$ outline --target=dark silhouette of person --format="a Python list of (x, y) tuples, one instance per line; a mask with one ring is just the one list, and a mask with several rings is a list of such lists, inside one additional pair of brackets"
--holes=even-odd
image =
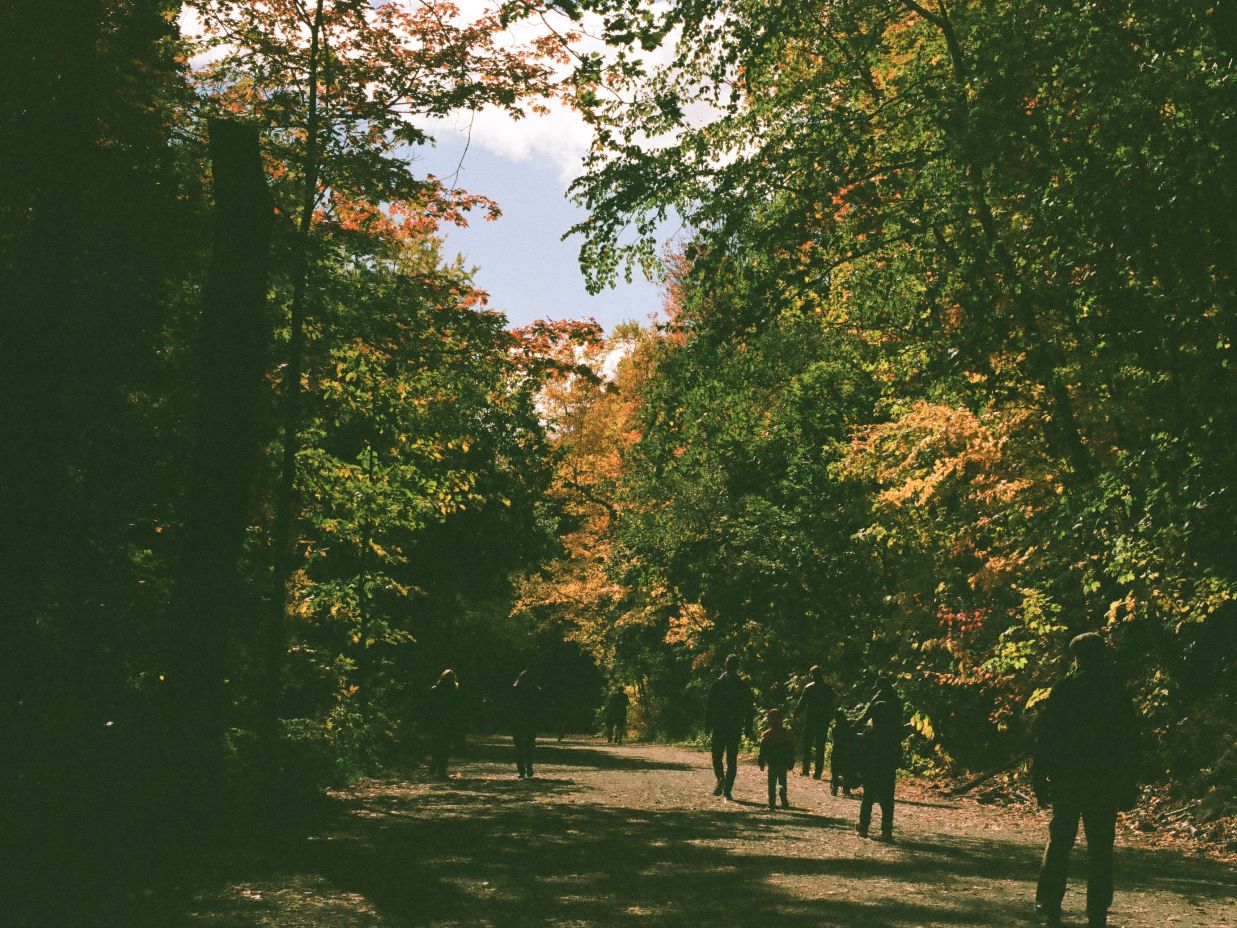
[(1048, 926), (1059, 926), (1067, 880), (1068, 862), (1081, 819), (1085, 831), (1088, 851), (1087, 911), (1089, 928), (1105, 928), (1113, 896), (1113, 854), (1117, 813), (1132, 808), (1136, 800), (1141, 757), (1138, 712), (1112, 668), (1108, 646), (1098, 634), (1088, 633), (1073, 638), (1068, 647), (1075, 663), (1071, 671), (1053, 687), (1036, 720), (1032, 780), (1039, 803), (1051, 806), (1052, 816), (1036, 894), (1036, 906)]
[(609, 697), (605, 705), (604, 718), (607, 739), (609, 743), (621, 744), (626, 733), (629, 698), (625, 690), (619, 687)]
[(814, 758), (814, 779), (820, 779), (823, 771), (825, 748), (830, 724), (833, 718), (837, 700), (833, 688), (823, 680), (820, 666), (813, 666), (810, 671), (811, 680), (804, 688), (796, 705), (794, 713), (803, 726), (803, 747), (801, 775), (806, 777), (809, 772), (809, 766)]
[(905, 711), (903, 703), (894, 686), (893, 681), (888, 677), (882, 676), (877, 679), (875, 693), (857, 723), (861, 726), (866, 725), (871, 719), (874, 706), (878, 703), (884, 703), (889, 707), (889, 711), (896, 720), (897, 725), (901, 727), (905, 722)]
[(873, 805), (879, 803), (881, 811), (881, 841), (893, 842), (894, 797), (897, 771), (902, 761), (903, 728), (896, 709), (888, 703), (878, 701), (870, 706), (866, 714), (870, 716), (868, 727), (859, 735), (859, 764), (863, 790), (858, 829), (860, 836), (866, 838), (869, 832)]
[(830, 755), (830, 780), (831, 794), (836, 796), (840, 787), (845, 797), (850, 797), (858, 779), (857, 763), (858, 747), (858, 728), (847, 716), (844, 711), (838, 709), (835, 714), (832, 733), (832, 747)]
[(738, 673), (738, 657), (730, 654), (725, 661), (725, 672), (711, 685), (706, 706), (705, 729), (710, 736), (713, 767), (716, 778), (715, 795), (723, 795), (731, 800), (736, 775), (739, 743), (745, 730), (750, 732), (752, 705), (751, 689)]
[(461, 699), (458, 680), (454, 671), (448, 668), (444, 670), (430, 690), (429, 721), (431, 740), (431, 774), (438, 778), (447, 779), (449, 756), (452, 746), (456, 744), (461, 722)]
[(510, 722), (515, 750), (517, 771), (520, 779), (532, 778), (534, 774), (533, 762), (536, 734), (540, 720), (541, 706), (541, 691), (533, 682), (533, 677), (528, 669), (519, 673), (512, 687), (510, 698)]
[(782, 806), (789, 809), (787, 774), (794, 765), (795, 743), (793, 734), (783, 726), (781, 710), (774, 708), (767, 712), (767, 726), (761, 737), (758, 764), (761, 770), (767, 770), (768, 794), (768, 804), (770, 808), (776, 808), (776, 799), (779, 792)]

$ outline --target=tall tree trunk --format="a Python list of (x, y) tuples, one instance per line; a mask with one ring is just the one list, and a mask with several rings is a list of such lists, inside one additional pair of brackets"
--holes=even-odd
[(252, 489), (263, 440), (262, 395), (274, 325), (266, 304), (273, 209), (261, 162), (257, 129), (216, 119), (209, 126), (215, 201), (214, 252), (206, 285), (197, 347), (198, 391), (194, 427), (194, 451), (185, 500), (178, 597), (182, 626), (177, 664), (169, 681), (174, 701), (173, 723), (185, 726), (177, 742), (193, 745), (184, 759), (193, 763), (194, 776), (208, 786), (226, 709), (224, 688), (231, 635), (242, 600), (238, 569), (250, 513)]
[(283, 378), (283, 429), (281, 469), (273, 531), (273, 582), (272, 607), (264, 631), (264, 646), (268, 692), (266, 712), (271, 722), (276, 709), (275, 702), (286, 649), (285, 626), (289, 583), (296, 561), (296, 456), (298, 451), (301, 410), (301, 380), (304, 367), (305, 329), (312, 219), (317, 200), (320, 168), (319, 141), (319, 104), (318, 85), (324, 0), (317, 0), (311, 26), (307, 81), (307, 141), (302, 165), (303, 189), (293, 270), (293, 294), (290, 309), (290, 334), (288, 359)]

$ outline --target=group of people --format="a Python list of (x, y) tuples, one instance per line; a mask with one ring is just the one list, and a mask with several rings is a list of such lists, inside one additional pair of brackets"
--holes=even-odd
[[(820, 666), (812, 666), (808, 682), (791, 713), (801, 725), (802, 775), (822, 779), (826, 746), (832, 729), (833, 748), (830, 757), (831, 793), (849, 796), (856, 785), (864, 785), (857, 831), (866, 838), (875, 804), (881, 807), (880, 841), (893, 842), (893, 804), (896, 773), (902, 762), (903, 705), (890, 680), (881, 677), (873, 697), (859, 718), (853, 720), (838, 705), (836, 693), (823, 677)], [(731, 799), (737, 772), (738, 749), (744, 733), (751, 734), (753, 703), (751, 692), (738, 672), (738, 656), (732, 655), (726, 660), (724, 673), (712, 684), (706, 706), (705, 728), (709, 736), (715, 780), (713, 794)], [(796, 741), (780, 708), (772, 707), (765, 714), (765, 728), (760, 737), (759, 768), (767, 773), (768, 807), (790, 807), (787, 776), (795, 763)]]
[[(1138, 793), (1140, 725), (1136, 709), (1113, 672), (1108, 647), (1100, 636), (1089, 632), (1070, 641), (1073, 669), (1049, 693), (1038, 715), (1033, 752), (1032, 778), (1037, 799), (1053, 811), (1036, 894), (1036, 906), (1049, 928), (1061, 926), (1069, 856), (1081, 821), (1086, 834), (1089, 860), (1087, 906), (1089, 928), (1105, 928), (1113, 896), (1113, 850), (1117, 813), (1132, 808)], [(853, 718), (842, 707), (819, 667), (814, 667), (790, 714), (800, 726), (801, 738), (796, 740), (781, 707), (769, 708), (759, 742), (758, 767), (767, 774), (768, 806), (790, 808), (788, 777), (801, 748), (801, 776), (822, 779), (827, 742), (831, 739), (830, 784), (832, 795), (862, 787), (857, 831), (868, 838), (874, 806), (881, 807), (879, 840), (892, 843), (896, 776), (903, 759), (906, 710), (891, 680), (882, 677), (866, 707)], [(751, 689), (740, 674), (738, 656), (731, 655), (709, 690), (705, 718), (715, 780), (713, 795), (733, 799), (741, 737), (752, 734), (754, 707)], [(519, 779), (531, 778), (541, 691), (526, 670), (516, 678), (506, 703)], [(435, 776), (446, 777), (449, 751), (458, 738), (459, 685), (453, 670), (445, 670), (431, 689), (431, 766)], [(601, 712), (608, 743), (622, 744), (627, 728), (628, 696), (620, 687), (608, 696)]]
[[(1136, 804), (1140, 766), (1140, 722), (1136, 708), (1113, 671), (1108, 644), (1096, 633), (1086, 633), (1070, 641), (1071, 670), (1050, 692), (1037, 716), (1032, 753), (1032, 780), (1037, 801), (1053, 813), (1036, 892), (1036, 907), (1048, 928), (1062, 926), (1062, 904), (1066, 889), (1068, 864), (1080, 821), (1085, 831), (1088, 850), (1087, 916), (1089, 928), (1105, 928), (1113, 898), (1113, 854), (1117, 814)], [(896, 775), (903, 759), (904, 707), (890, 679), (879, 679), (874, 696), (856, 719), (838, 707), (836, 695), (817, 666), (792, 711), (802, 727), (802, 776), (822, 777), (826, 742), (832, 729), (831, 792), (849, 794), (859, 785), (863, 791), (857, 827), (860, 836), (868, 837), (874, 805), (881, 807), (880, 840), (892, 842)], [(706, 714), (715, 778), (714, 794), (732, 798), (740, 739), (750, 729), (753, 710), (751, 693), (738, 672), (738, 658), (732, 655), (710, 690)], [(780, 707), (768, 709), (757, 764), (767, 772), (768, 806), (789, 807), (788, 773), (794, 767), (796, 743)]]

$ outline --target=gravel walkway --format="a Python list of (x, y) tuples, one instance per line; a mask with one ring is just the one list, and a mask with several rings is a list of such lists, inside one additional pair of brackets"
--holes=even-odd
[[(854, 832), (859, 802), (829, 796), (827, 785), (791, 774), (791, 810), (772, 812), (764, 806), (764, 774), (745, 760), (731, 803), (712, 796), (708, 758), (699, 752), (661, 745), (613, 746), (582, 740), (540, 744), (537, 780), (517, 781), (506, 743), (496, 738), (472, 741), (455, 777), (446, 783), (376, 782), (336, 794), (333, 813), (316, 826), (261, 851), (215, 860), (207, 869), (212, 877), (194, 888), (184, 923), (203, 928), (254, 926), (334, 928), (474, 928), (666, 926), (813, 928), (893, 928), (1034, 925), (1031, 903), (1046, 820), (1020, 812), (945, 801), (911, 783), (901, 788), (894, 846), (863, 840)], [(1224, 864), (1138, 848), (1118, 847), (1118, 892), (1111, 924), (1128, 928), (1237, 928), (1237, 874)], [(1083, 887), (1076, 877), (1066, 901), (1075, 925), (1082, 924)], [(1084, 873), (1086, 848), (1079, 848), (1074, 873)]]

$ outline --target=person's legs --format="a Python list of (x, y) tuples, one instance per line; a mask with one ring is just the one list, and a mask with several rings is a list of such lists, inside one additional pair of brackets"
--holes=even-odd
[(809, 775), (809, 768), (813, 734), (812, 729), (805, 723), (802, 738), (802, 753), (801, 776), (806, 777)]
[(727, 735), (725, 747), (725, 759), (726, 763), (725, 774), (725, 794), (729, 799), (737, 773), (737, 763), (739, 743), (742, 733)]
[(835, 743), (830, 753), (830, 794), (836, 796), (840, 787), (843, 782), (843, 769), (839, 759), (836, 743)]
[(778, 772), (778, 784), (780, 788), (780, 795), (781, 803), (784, 808), (789, 808), (790, 804), (788, 798), (788, 769), (780, 769)]
[(888, 841), (893, 841), (893, 784), (881, 795), (881, 838)]
[(822, 775), (824, 767), (824, 759), (827, 736), (827, 732), (823, 729), (815, 734), (815, 748), (814, 769), (813, 778), (820, 779)]
[(767, 769), (767, 786), (768, 804), (771, 809), (776, 807), (776, 791), (778, 780), (778, 774), (775, 768), (770, 764)]
[(1036, 906), (1050, 916), (1059, 915), (1066, 888), (1069, 855), (1076, 839), (1080, 812), (1077, 806), (1067, 802), (1054, 802), (1049, 830), (1049, 838), (1043, 857), (1036, 895)]
[(725, 746), (725, 740), (721, 733), (714, 731), (711, 736), (711, 753), (713, 769), (716, 780), (714, 795), (720, 795), (724, 789), (725, 781), (725, 773), (723, 765), (723, 758)]
[(524, 750), (523, 737), (519, 732), (513, 734), (513, 742), (515, 753), (518, 774), (521, 778), (526, 776), (526, 771)]
[(869, 794), (865, 786), (865, 792), (861, 802), (858, 829), (860, 836), (866, 838), (868, 834), (870, 823), (873, 804), (874, 800)]
[(1092, 928), (1105, 925), (1107, 914), (1113, 899), (1113, 866), (1116, 812), (1108, 808), (1083, 808), (1082, 819), (1087, 842), (1088, 862), (1087, 912)]
[(526, 774), (529, 778), (533, 776), (533, 759), (535, 751), (535, 733), (527, 733), (525, 736), (525, 760)]

